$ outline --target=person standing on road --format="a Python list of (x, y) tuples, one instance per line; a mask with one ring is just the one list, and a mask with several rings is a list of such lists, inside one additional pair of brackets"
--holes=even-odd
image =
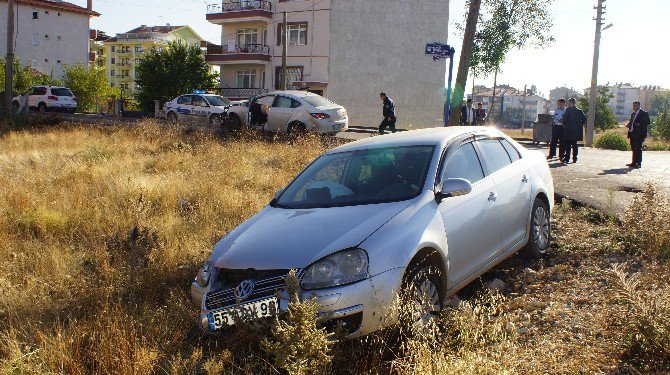
[(568, 100), (568, 106), (562, 118), (564, 129), (562, 139), (561, 141), (564, 146), (564, 154), (559, 156), (564, 163), (569, 163), (570, 155), (572, 149), (572, 159), (573, 163), (577, 163), (578, 151), (578, 146), (577, 142), (583, 140), (584, 129), (587, 119), (582, 110), (576, 107), (576, 101), (573, 97)]
[(486, 118), (486, 112), (483, 108), (483, 103), (480, 102), (476, 105), (479, 107), (475, 110), (476, 116), (476, 121), (477, 125), (484, 125)]
[(642, 147), (648, 132), (648, 127), (650, 124), (650, 119), (648, 113), (640, 108), (640, 102), (636, 100), (633, 104), (633, 111), (629, 122), (627, 126), (628, 130), (628, 135), (632, 152), (632, 162), (626, 166), (637, 169), (641, 168), (642, 158)]
[(397, 132), (395, 127), (397, 118), (396, 115), (396, 111), (394, 103), (383, 91), (380, 95), (380, 99), (383, 103), (383, 114), (384, 118), (379, 127), (379, 134), (384, 134), (387, 127), (389, 127), (392, 133)]
[(564, 98), (560, 98), (557, 102), (557, 107), (554, 112), (553, 119), (552, 132), (552, 136), (550, 145), (549, 154), (547, 160), (553, 159), (556, 155), (556, 151), (557, 145), (559, 150), (559, 156), (562, 160), (564, 153), (564, 146), (562, 140), (564, 128), (562, 120), (563, 120), (563, 116), (566, 110), (565, 106), (566, 102)]
[(476, 120), (475, 111), (472, 107), (473, 102), (472, 99), (467, 99), (466, 105), (461, 107), (461, 114), (460, 121), (461, 125), (466, 126), (474, 125)]

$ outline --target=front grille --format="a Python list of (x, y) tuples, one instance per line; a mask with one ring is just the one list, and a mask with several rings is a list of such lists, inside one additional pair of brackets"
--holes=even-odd
[(236, 304), (236, 299), (234, 294), (234, 290), (243, 280), (254, 280), (254, 286), (253, 292), (245, 300), (239, 302), (250, 301), (275, 295), (277, 291), (285, 289), (285, 279), (289, 271), (287, 270), (264, 270), (260, 271), (251, 269), (246, 270), (219, 269), (217, 279), (221, 288), (209, 293), (205, 297), (205, 308), (210, 310), (228, 307)]

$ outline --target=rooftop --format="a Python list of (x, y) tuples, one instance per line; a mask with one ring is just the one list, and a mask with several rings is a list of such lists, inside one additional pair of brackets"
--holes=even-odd
[[(88, 9), (69, 2), (63, 1), (35, 0), (16, 0), (17, 3), (56, 10), (64, 12), (69, 12), (73, 13), (86, 14), (95, 17), (100, 16), (100, 13)], [(6, 0), (0, 0), (1, 1), (8, 1)]]

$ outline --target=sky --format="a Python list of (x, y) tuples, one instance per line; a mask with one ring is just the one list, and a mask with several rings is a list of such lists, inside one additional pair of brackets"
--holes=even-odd
[[(626, 82), (636, 85), (657, 85), (670, 89), (670, 52), (668, 46), (667, 25), (670, 20), (670, 0), (606, 0), (607, 9), (604, 20), (605, 25), (612, 23), (612, 27), (602, 32), (598, 84)], [(541, 93), (547, 97), (550, 89), (560, 86), (574, 87), (579, 92), (590, 85), (595, 28), (595, 0), (555, 0), (550, 8), (554, 23), (552, 31), (556, 40), (551, 46), (540, 50), (530, 48), (510, 52), (498, 76), (498, 81), (522, 89), (524, 85), (536, 85)], [(205, 20), (206, 6), (214, 0), (93, 0), (94, 7), (102, 16), (92, 21), (92, 27), (105, 31), (111, 35), (127, 31), (141, 25), (185, 24), (190, 26), (204, 39), (220, 45), (220, 27), (209, 23)], [(449, 40), (445, 42), (455, 47), (457, 52), (454, 69), (454, 80), (458, 63), (458, 53), (462, 45), (462, 39), (454, 24), (463, 20), (466, 0), (450, 0)], [(493, 77), (477, 78), (474, 84), (483, 84), (492, 87)], [(86, 0), (69, 0), (79, 5), (86, 6)], [(472, 81), (470, 76), (465, 92), (469, 92)], [(424, 55), (416, 58), (429, 58)]]

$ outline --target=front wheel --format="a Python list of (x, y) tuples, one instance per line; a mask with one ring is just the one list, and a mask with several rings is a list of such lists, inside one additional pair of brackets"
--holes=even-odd
[(167, 121), (173, 124), (174, 124), (178, 122), (178, 118), (177, 114), (173, 112), (169, 112), (167, 116)]
[(412, 268), (407, 275), (402, 298), (405, 307), (400, 312), (400, 317), (404, 328), (409, 329), (410, 335), (425, 334), (435, 328), (440, 314), (443, 309), (443, 291), (440, 271), (436, 267), (430, 266)]
[(550, 245), (551, 235), (551, 228), (549, 207), (544, 201), (538, 198), (535, 198), (531, 212), (531, 218), (529, 228), (529, 239), (524, 251), (525, 255), (530, 258), (538, 259), (546, 255)]
[(221, 125), (222, 123), (221, 116), (217, 114), (215, 114), (211, 116), (209, 122), (210, 125)]

